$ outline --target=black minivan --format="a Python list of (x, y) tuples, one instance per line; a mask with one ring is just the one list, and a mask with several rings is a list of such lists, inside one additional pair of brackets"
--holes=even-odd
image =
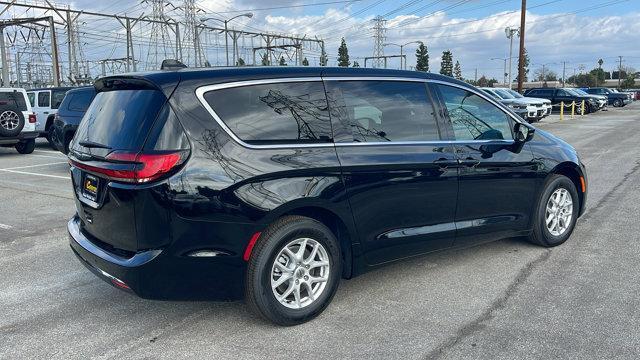
[(585, 169), (573, 147), (561, 140), (526, 123), (509, 110), (474, 87), (451, 78), (429, 73), (372, 69), (250, 67), (196, 70), (188, 69), (106, 77), (95, 82), (96, 94), (70, 146), (69, 159), (78, 212), (68, 223), (71, 248), (86, 267), (116, 287), (147, 299), (244, 299), (256, 313), (277, 324), (294, 325), (314, 318), (328, 306), (340, 282), (387, 263), (442, 249), (465, 247), (495, 239), (522, 236), (541, 246), (556, 246), (567, 240), (586, 205), (587, 183)]

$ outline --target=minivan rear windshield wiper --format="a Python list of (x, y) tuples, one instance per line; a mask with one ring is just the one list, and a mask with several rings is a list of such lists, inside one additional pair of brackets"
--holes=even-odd
[(112, 149), (109, 146), (91, 141), (79, 141), (78, 144), (84, 147), (89, 148), (95, 148)]

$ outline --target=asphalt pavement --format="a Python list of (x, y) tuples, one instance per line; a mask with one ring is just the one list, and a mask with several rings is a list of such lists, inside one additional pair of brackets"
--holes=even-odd
[(387, 266), (354, 279), (343, 281), (331, 306), (316, 320), (299, 326), (286, 328), (274, 326), (254, 317), (242, 303), (166, 302), (143, 300), (117, 290), (90, 274), (75, 258), (67, 245), (66, 222), (75, 211), (65, 156), (50, 149), (41, 139), (33, 155), (20, 155), (10, 148), (0, 148), (0, 359), (43, 358), (138, 359), (142, 358), (289, 359), (316, 358), (354, 359), (358, 358), (461, 359), (639, 358), (640, 354), (640, 235), (640, 101), (626, 107), (561, 121), (553, 116), (536, 125), (575, 145), (588, 169), (590, 192), (586, 211), (569, 241), (558, 248), (544, 249), (517, 239), (503, 240), (463, 250), (436, 253)]

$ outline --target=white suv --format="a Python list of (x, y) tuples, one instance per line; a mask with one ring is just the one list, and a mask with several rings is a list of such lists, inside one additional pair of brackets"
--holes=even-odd
[(18, 152), (22, 154), (28, 154), (33, 152), (35, 147), (35, 139), (40, 134), (36, 130), (36, 115), (33, 111), (27, 97), (26, 90), (19, 88), (0, 88), (0, 146), (7, 147), (15, 147)]
[(54, 117), (68, 90), (73, 89), (70, 87), (57, 87), (55, 88), (49, 88), (31, 89), (27, 91), (27, 97), (32, 108), (37, 117), (36, 129), (41, 137), (46, 137), (50, 144), (53, 146), (51, 139)]

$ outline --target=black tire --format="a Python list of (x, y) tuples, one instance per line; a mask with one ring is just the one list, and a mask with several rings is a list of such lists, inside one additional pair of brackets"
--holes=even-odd
[(18, 135), (22, 130), (24, 128), (25, 122), (24, 116), (22, 112), (14, 106), (6, 106), (0, 108), (0, 136), (9, 137), (14, 137)]
[[(533, 219), (533, 233), (527, 238), (532, 243), (546, 247), (552, 247), (557, 246), (565, 242), (571, 235), (575, 227), (580, 207), (578, 194), (574, 183), (566, 176), (554, 174), (547, 181), (537, 206)], [(552, 234), (546, 225), (546, 214), (547, 204), (552, 194), (560, 188), (566, 189), (570, 195), (572, 202), (572, 214), (571, 219), (567, 228), (562, 234), (556, 235)]]
[(59, 150), (56, 144), (55, 137), (57, 136), (55, 132), (55, 130), (53, 126), (50, 126), (47, 132), (46, 138), (51, 148), (55, 150)]
[[(245, 299), (249, 307), (253, 312), (267, 320), (279, 325), (286, 326), (301, 324), (318, 316), (330, 303), (340, 282), (342, 270), (340, 246), (333, 233), (323, 224), (313, 219), (300, 216), (286, 216), (271, 224), (261, 235), (257, 241), (251, 253), (246, 274), (245, 289)], [(316, 299), (306, 306), (298, 309), (289, 308), (278, 301), (271, 287), (272, 268), (277, 256), (284, 247), (292, 241), (299, 238), (309, 238), (315, 240), (323, 246), (328, 256), (329, 263), (328, 278), (324, 289)]]
[(616, 107), (622, 107), (623, 105), (623, 103), (621, 99), (615, 99), (613, 103), (613, 106)]
[(70, 143), (73, 139), (73, 136), (68, 134), (67, 133), (64, 137), (63, 144), (62, 142), (63, 148), (59, 150), (64, 153), (66, 156), (69, 152)]
[(15, 145), (15, 149), (21, 154), (32, 154), (35, 148), (35, 139), (30, 139), (28, 140), (22, 141), (18, 143)]

